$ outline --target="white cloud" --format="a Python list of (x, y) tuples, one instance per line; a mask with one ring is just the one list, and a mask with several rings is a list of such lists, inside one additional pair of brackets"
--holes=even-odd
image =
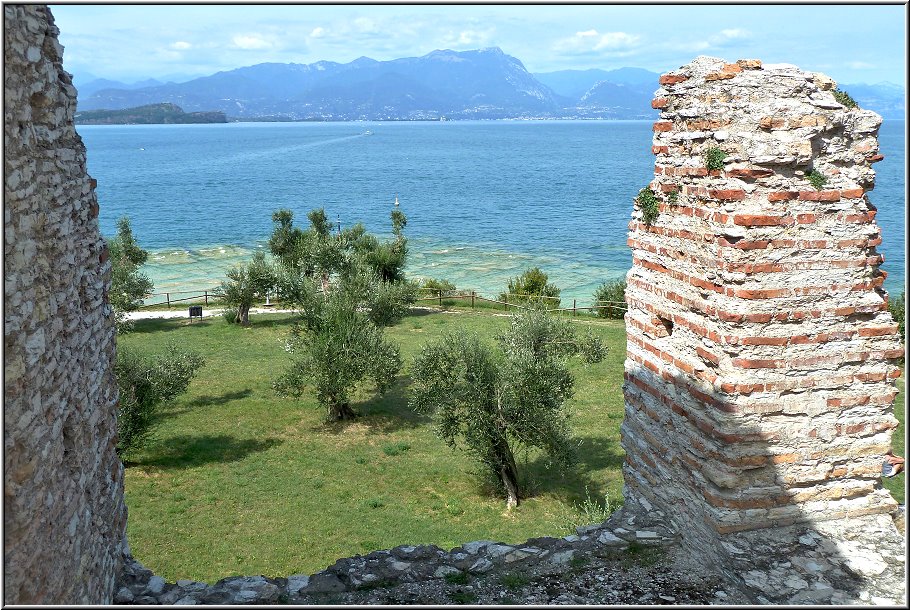
[(637, 35), (623, 32), (609, 32), (601, 34), (595, 29), (576, 32), (573, 36), (557, 41), (554, 46), (554, 50), (578, 53), (590, 53), (600, 51), (606, 51), (615, 52), (628, 51), (636, 47), (641, 37)]
[(325, 32), (324, 28), (320, 27), (316, 27), (310, 32), (309, 36), (312, 38), (320, 38), (324, 36)]
[(873, 64), (861, 61), (847, 61), (847, 66), (855, 70), (870, 69), (877, 67)]
[(746, 30), (738, 28), (734, 28), (732, 29), (727, 29), (721, 30), (720, 35), (727, 39), (748, 38), (752, 35)]
[(191, 43), (183, 41), (176, 41), (170, 45), (170, 48), (177, 50), (186, 50), (192, 48), (193, 45)]
[(232, 38), (233, 46), (240, 49), (249, 50), (253, 50), (269, 48), (273, 46), (270, 42), (264, 39), (257, 34), (250, 35), (237, 35)]
[(638, 41), (640, 37), (622, 32), (612, 32), (601, 35), (593, 50), (612, 49), (627, 49), (634, 46)]

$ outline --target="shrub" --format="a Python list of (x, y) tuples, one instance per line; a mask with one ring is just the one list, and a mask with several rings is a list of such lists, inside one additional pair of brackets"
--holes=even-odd
[(499, 299), (505, 301), (527, 303), (543, 303), (549, 308), (558, 308), (560, 303), (560, 289), (552, 284), (548, 283), (548, 275), (535, 267), (525, 271), (518, 278), (510, 279), (508, 283), (506, 292), (500, 294)]
[(601, 284), (594, 294), (595, 305), (602, 305), (602, 302), (608, 302), (610, 306), (605, 307), (596, 310), (598, 316), (602, 318), (623, 319), (626, 308), (622, 305), (614, 305), (614, 303), (625, 304), (625, 296), (626, 284), (625, 279), (615, 279)]
[(707, 170), (722, 170), (724, 166), (724, 161), (726, 154), (724, 151), (716, 147), (712, 147), (707, 150), (705, 156)]
[(894, 319), (898, 323), (899, 331), (903, 341), (905, 334), (905, 314), (906, 294), (903, 290), (898, 298), (889, 300), (889, 309)]
[(813, 169), (806, 177), (809, 182), (816, 190), (820, 190), (825, 184), (827, 180), (823, 174), (817, 170)]
[(186, 391), (190, 382), (204, 363), (203, 357), (198, 353), (182, 350), (169, 343), (165, 354), (149, 358), (138, 355), (122, 347), (119, 348), (115, 365), (115, 374), (119, 388), (118, 437), (117, 452), (122, 455), (145, 445), (155, 424), (158, 407)]
[(400, 321), (407, 313), (411, 305), (416, 301), (418, 294), (418, 287), (416, 282), (405, 280), (391, 282), (377, 278), (369, 291), (366, 300), (366, 305), (368, 309), (368, 316), (372, 322), (378, 326), (391, 326)]
[(646, 187), (641, 190), (635, 199), (642, 211), (642, 220), (648, 225), (652, 224), (659, 214), (658, 200), (654, 193), (651, 189)]
[(836, 101), (849, 109), (855, 108), (859, 107), (857, 103), (847, 92), (837, 88), (832, 91), (833, 97), (834, 95)]
[(442, 291), (443, 296), (449, 293), (455, 292), (457, 288), (455, 284), (447, 280), (443, 279), (428, 278), (421, 281), (421, 288), (436, 291)]
[(227, 323), (232, 324), (236, 323), (238, 312), (237, 308), (227, 308), (222, 311), (221, 315)]
[(671, 191), (667, 194), (667, 200), (670, 205), (677, 205), (678, 201), (679, 189)]

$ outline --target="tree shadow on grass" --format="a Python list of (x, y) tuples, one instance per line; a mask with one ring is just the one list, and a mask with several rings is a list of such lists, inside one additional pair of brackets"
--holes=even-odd
[(191, 402), (189, 407), (204, 407), (208, 406), (223, 405), (238, 400), (246, 398), (252, 395), (252, 389), (246, 388), (246, 389), (237, 391), (227, 392), (217, 396), (205, 395), (200, 396)]
[[(250, 316), (251, 327), (258, 328), (285, 328), (293, 326), (295, 322), (299, 321), (299, 316), (288, 313), (283, 315), (287, 316), (279, 318), (276, 314), (261, 314), (251, 313)], [(270, 317), (263, 318), (264, 315), (268, 315)]]
[(407, 398), (408, 394), (407, 389), (411, 383), (411, 378), (405, 374), (398, 377), (384, 395), (374, 394), (368, 400), (351, 405), (358, 413), (357, 419), (326, 423), (322, 429), (331, 433), (342, 433), (348, 424), (356, 423), (369, 427), (369, 434), (388, 434), (396, 431), (416, 428), (430, 423), (431, 419), (410, 409)]
[(577, 452), (577, 463), (573, 467), (562, 469), (551, 463), (547, 456), (539, 455), (527, 463), (519, 463), (520, 476), (527, 482), (527, 486), (533, 495), (546, 492), (560, 492), (571, 501), (583, 502), (586, 494), (595, 499), (603, 498), (607, 491), (606, 481), (592, 476), (591, 472), (606, 469), (620, 471), (625, 455), (618, 442), (599, 437), (583, 437), (582, 443)]
[(252, 453), (264, 451), (282, 443), (280, 439), (268, 438), (263, 440), (255, 439), (238, 439), (225, 435), (181, 435), (166, 440), (147, 452), (145, 458), (135, 462), (124, 461), (125, 466), (135, 466), (156, 467), (164, 469), (178, 469), (195, 467), (211, 463), (226, 463), (240, 460)]
[(177, 330), (189, 326), (198, 327), (208, 327), (212, 323), (207, 319), (199, 320), (191, 322), (187, 319), (181, 318), (150, 318), (148, 319), (136, 320), (130, 334), (147, 334)]

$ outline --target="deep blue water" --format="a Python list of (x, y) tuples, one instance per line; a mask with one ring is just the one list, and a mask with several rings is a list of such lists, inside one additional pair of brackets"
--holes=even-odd
[[(253, 248), (262, 247), (272, 228), (271, 213), (282, 206), (294, 210), (298, 223), (305, 226), (307, 210), (324, 206), (331, 219), (347, 226), (359, 221), (378, 234), (390, 234), (389, 215), (396, 193), (407, 216), (411, 252), (408, 269), (412, 276), (448, 278), (461, 287), (492, 293), (502, 290), (507, 280), (530, 266), (539, 265), (563, 291), (563, 297), (587, 302), (600, 281), (622, 276), (632, 262), (625, 240), (633, 196), (652, 178), (651, 121), (486, 121), (425, 123), (245, 123), (209, 125), (78, 126), (87, 148), (89, 173), (97, 179), (102, 233), (112, 235), (118, 216), (129, 215), (139, 243), (154, 253), (148, 269), (159, 291), (215, 286), (230, 265), (245, 259)], [(890, 291), (899, 291), (904, 281), (905, 155), (904, 122), (885, 122), (879, 136), (885, 160), (876, 165), (876, 188), (869, 196), (878, 208)]]

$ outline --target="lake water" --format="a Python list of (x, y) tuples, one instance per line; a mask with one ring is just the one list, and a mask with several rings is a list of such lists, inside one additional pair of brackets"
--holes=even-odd
[[(88, 172), (98, 180), (101, 232), (112, 236), (119, 216), (128, 215), (140, 245), (152, 253), (146, 269), (158, 292), (215, 287), (230, 266), (247, 259), (255, 248), (263, 248), (272, 228), (271, 213), (280, 208), (293, 209), (297, 225), (307, 226), (306, 212), (319, 206), (344, 227), (362, 221), (372, 233), (391, 234), (388, 216), (397, 195), (408, 218), (409, 258), (407, 270), (412, 277), (447, 278), (460, 287), (495, 295), (526, 268), (539, 265), (562, 290), (563, 298), (587, 303), (601, 281), (622, 277), (632, 263), (625, 241), (633, 197), (653, 176), (651, 121), (480, 121), (474, 122), (316, 123), (239, 123), (210, 125), (78, 126), (88, 151)], [(886, 121), (878, 135), (885, 160), (875, 165), (878, 180), (870, 198), (877, 207), (884, 240), (879, 250), (885, 254), (886, 288), (892, 293), (901, 291), (905, 275), (905, 148), (904, 121)]]

